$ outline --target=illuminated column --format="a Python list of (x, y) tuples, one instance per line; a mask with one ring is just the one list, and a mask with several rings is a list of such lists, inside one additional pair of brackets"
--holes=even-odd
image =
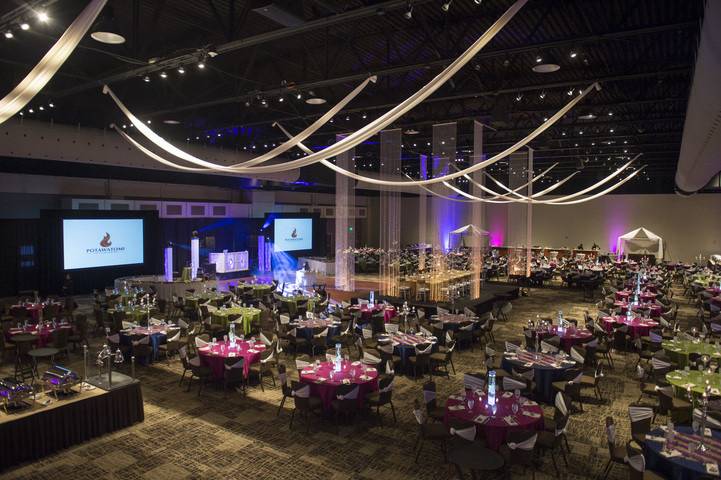
[(198, 232), (194, 231), (192, 235), (191, 242), (191, 280), (196, 280), (199, 267), (199, 243)]
[(166, 282), (173, 282), (173, 250), (172, 246), (169, 246), (164, 249), (164, 278)]
[[(354, 255), (347, 250), (355, 246), (355, 234), (354, 230), (355, 216), (355, 181), (342, 174), (336, 172), (335, 240), (336, 244), (335, 259), (335, 286), (338, 291), (355, 291), (354, 272)], [(355, 148), (336, 156), (336, 165), (350, 171), (355, 171), (354, 164)], [(336, 140), (339, 141), (343, 139), (344, 135), (337, 135)]]
[[(432, 240), (434, 253), (436, 257), (449, 249), (449, 233), (459, 226), (460, 204), (433, 196), (432, 203), (432, 221), (435, 226)], [(433, 125), (432, 176), (437, 177), (451, 173), (450, 164), (456, 161), (456, 144), (457, 126), (456, 122)], [(434, 191), (444, 195), (448, 195), (449, 190), (442, 185), (434, 184)]]
[[(479, 298), (482, 287), (483, 259), (484, 236), (475, 234), (474, 233), (472, 243), (471, 261), (472, 265), (471, 298)], [(474, 149), (471, 163), (475, 164), (484, 160), (483, 149), (483, 124), (474, 120)], [(485, 204), (481, 202), (476, 202), (472, 204), (472, 224), (481, 231), (485, 231)], [(485, 186), (484, 177), (484, 169), (471, 174), (471, 178), (477, 183)], [(484, 194), (483, 190), (475, 184), (471, 184), (471, 194), (477, 197), (482, 198)]]
[[(401, 205), (401, 195), (397, 188), (383, 186), (381, 190), (380, 199), (380, 247), (382, 251), (380, 258), (380, 286), (382, 295), (399, 296), (399, 288), (400, 268), (399, 263), (400, 243)], [(380, 131), (380, 179), (395, 180), (401, 178), (401, 129)]]
[[(513, 265), (509, 266), (509, 274), (530, 276), (532, 245), (532, 203), (525, 204), (514, 202), (508, 205), (508, 231), (509, 245), (513, 251), (513, 255), (509, 255), (509, 260), (513, 259)], [(533, 151), (529, 148), (527, 152), (522, 151), (512, 154), (509, 158), (508, 187), (514, 190), (532, 179), (533, 175)], [(532, 195), (532, 185), (530, 184), (518, 193), (528, 196)]]
[[(425, 267), (426, 253), (425, 246), (427, 243), (427, 195), (424, 189), (419, 189), (419, 205), (418, 228), (419, 236), (418, 241), (419, 245), (418, 256), (418, 267), (419, 271), (424, 271)], [(419, 179), (428, 179), (428, 173), (427, 169), (428, 159), (427, 155), (419, 155)]]

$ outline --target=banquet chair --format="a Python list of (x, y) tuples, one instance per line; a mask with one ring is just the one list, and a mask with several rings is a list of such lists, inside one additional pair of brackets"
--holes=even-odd
[(388, 370), (395, 371), (397, 365), (401, 363), (402, 360), (400, 356), (394, 354), (394, 348), (392, 343), (386, 343), (384, 344), (378, 344), (377, 350), (380, 355), (381, 362), (386, 371)]
[(446, 456), (446, 443), (452, 438), (449, 430), (444, 423), (440, 422), (428, 423), (429, 415), (426, 410), (421, 409), (418, 399), (414, 400), (414, 409), (413, 414), (418, 426), (418, 435), (413, 447), (416, 453), (415, 458), (415, 462), (417, 463), (425, 441), (428, 440), (438, 444), (445, 460)]
[(535, 480), (535, 449), (538, 436), (537, 432), (530, 430), (509, 430), (506, 435), (505, 443), (499, 448), (499, 452), (504, 459), (506, 469), (508, 478), (512, 477), (511, 472), (512, 466), (523, 466), (523, 475), (525, 478), (528, 467), (531, 469), (532, 477)]
[[(68, 358), (69, 354), (69, 338), (71, 330), (67, 328), (56, 328), (52, 333), (52, 339), (49, 345), (50, 347), (58, 349), (60, 354), (64, 355), (65, 358)], [(56, 358), (60, 355), (56, 354), (54, 358)]]
[(293, 350), (294, 358), (302, 350), (307, 352), (312, 345), (308, 339), (301, 337), (297, 336), (297, 329), (293, 328), (288, 333), (287, 340), (288, 338), (288, 346)]
[(144, 359), (144, 363), (148, 363), (152, 360), (153, 352), (152, 347), (150, 343), (150, 335), (131, 336), (131, 355), (137, 359)]
[(181, 346), (182, 346), (181, 337), (181, 329), (172, 330), (174, 329), (169, 329), (166, 335), (167, 339), (165, 344), (158, 345), (158, 352), (163, 354), (168, 362), (169, 364), (171, 356), (178, 353)]
[(198, 396), (199, 396), (205, 383), (211, 378), (212, 372), (211, 368), (201, 364), (200, 359), (198, 356), (191, 358), (188, 357), (187, 347), (184, 346), (179, 349), (179, 352), (184, 369), (180, 379), (179, 385), (181, 385), (188, 370), (191, 373), (186, 391), (190, 391), (193, 377), (199, 380)]
[(444, 421), (445, 415), (445, 408), (437, 406), (436, 389), (436, 384), (432, 380), (423, 385), (423, 394), (425, 405), (425, 409), (427, 417), (435, 421)]
[(465, 344), (469, 345), (472, 351), (474, 351), (473, 338), (473, 331), (474, 323), (469, 321), (460, 324), (458, 329), (455, 333), (455, 338), (456, 342), (459, 346)]
[(646, 469), (646, 463), (642, 448), (636, 441), (632, 441), (627, 444), (624, 458), (626, 463), (628, 464), (629, 480), (661, 480), (667, 477)]
[(310, 432), (310, 414), (316, 414), (322, 412), (322, 402), (319, 397), (311, 396), (311, 390), (310, 385), (295, 381), (291, 382), (291, 396), (294, 401), (294, 408), (291, 415), (289, 428), (292, 430), (293, 423), (296, 412), (297, 411), (306, 418), (307, 432)]
[(261, 352), (260, 358), (259, 362), (251, 365), (250, 368), (249, 375), (257, 375), (261, 389), (264, 393), (264, 384), (263, 380), (265, 376), (270, 375), (274, 387), (276, 386), (275, 379), (272, 368), (275, 363), (275, 357), (277, 345), (277, 341), (274, 341), (272, 345)]
[(376, 413), (379, 419), (380, 424), (382, 425), (382, 417), (380, 414), (380, 407), (386, 405), (390, 406), (393, 415), (394, 423), (397, 423), (396, 415), (392, 399), (393, 388), (395, 376), (393, 375), (383, 375), (379, 382), (379, 391), (368, 393), (365, 398), (368, 405), (371, 409), (376, 408)]
[(616, 444), (616, 426), (613, 417), (607, 415), (605, 422), (606, 424), (605, 428), (609, 454), (609, 459), (603, 470), (603, 480), (605, 480), (611, 472), (616, 464), (624, 465), (626, 456), (626, 448)]
[(88, 340), (87, 338), (88, 326), (87, 316), (84, 314), (78, 314), (75, 319), (73, 332), (68, 336), (68, 342), (72, 345), (73, 351), (77, 350), (78, 345), (87, 344)]
[(658, 394), (659, 404), (656, 413), (658, 413), (669, 416), (675, 424), (680, 424), (689, 423), (691, 419), (691, 415), (690, 412), (692, 405), (689, 401), (676, 397), (672, 386), (658, 388)]
[(349, 418), (354, 417), (358, 410), (358, 396), (360, 392), (360, 385), (356, 384), (340, 384), (335, 392), (335, 398), (330, 402), (334, 413), (334, 421), (338, 430), (339, 424), (340, 417)]
[(373, 335), (385, 332), (385, 323), (383, 313), (376, 313), (371, 316), (371, 327)]
[(415, 356), (408, 357), (407, 362), (413, 368), (414, 380), (418, 380), (418, 373), (420, 372), (422, 377), (424, 376), (424, 372), (427, 368), (432, 379), (433, 375), (433, 371), (430, 368), (430, 358), (432, 351), (433, 344), (430, 343), (426, 344), (419, 344), (414, 346)]
[[(446, 377), (450, 377), (448, 366), (450, 363), (454, 376), (456, 373), (452, 358), (456, 344), (456, 340), (452, 340), (447, 345), (444, 352), (436, 352), (430, 354), (430, 367), (431, 371), (435, 371), (437, 373), (444, 373)], [(443, 372), (439, 371), (442, 366)]]
[(652, 408), (644, 405), (630, 404), (628, 410), (630, 423), (630, 427), (632, 439), (642, 443), (645, 441), (645, 435), (650, 432), (652, 423), (653, 422), (654, 412)]
[[(278, 365), (278, 373), (279, 381), (281, 388), (282, 396), (281, 401), (278, 408), (276, 416), (279, 416), (287, 398), (292, 397), (292, 391), (288, 383), (287, 373), (285, 364), (282, 363)], [(303, 368), (301, 367), (299, 370)]]
[(329, 329), (327, 326), (325, 329), (319, 328), (313, 328), (313, 336), (311, 342), (311, 350), (312, 356), (316, 356), (316, 349), (323, 351), (327, 349), (328, 343), (328, 337)]
[(570, 451), (566, 434), (567, 425), (569, 420), (568, 407), (568, 398), (561, 392), (557, 392), (554, 403), (554, 416), (550, 426), (551, 430), (545, 430), (538, 433), (537, 445), (541, 452), (550, 452), (555, 472), (558, 477), (559, 473), (557, 464), (555, 453), (560, 450), (566, 466), (568, 466), (564, 445)]
[(583, 376), (583, 368), (570, 368), (564, 372), (563, 376), (564, 380), (552, 383), (553, 389), (557, 392), (562, 393), (569, 398), (578, 402), (580, 411), (584, 412), (581, 394), (581, 380)]
[(247, 380), (244, 373), (244, 357), (236, 357), (232, 358), (226, 358), (224, 362), (223, 383), (224, 396), (227, 392), (228, 386), (239, 384), (243, 394), (246, 395), (246, 388)]
[(593, 372), (584, 373), (580, 379), (580, 385), (581, 393), (585, 389), (589, 388), (594, 390), (594, 395), (601, 401), (604, 401), (599, 386), (600, 379), (604, 377), (602, 366), (598, 364)]
[(131, 346), (126, 344), (120, 344), (120, 335), (116, 332), (115, 334), (106, 336), (106, 340), (108, 345), (113, 353), (119, 349), (126, 359), (131, 350)]
[(11, 356), (15, 356), (17, 348), (15, 343), (7, 342), (5, 341), (6, 336), (4, 332), (0, 332), (0, 364), (4, 363), (7, 358), (11, 358)]

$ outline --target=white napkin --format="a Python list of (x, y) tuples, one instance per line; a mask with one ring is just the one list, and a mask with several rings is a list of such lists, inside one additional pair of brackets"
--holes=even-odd
[(481, 414), (479, 414), (476, 418), (475, 416), (474, 422), (482, 424), (488, 421), (489, 417), (485, 415)]
[(527, 416), (533, 418), (540, 418), (541, 415), (540, 414), (536, 412), (526, 411), (525, 410), (521, 413), (525, 416)]
[(508, 416), (504, 417), (504, 420), (508, 425), (513, 426), (518, 425), (518, 422), (511, 416)]
[(462, 401), (464, 400), (464, 396), (463, 395), (455, 394), (454, 395), (450, 395), (449, 398), (455, 400)]
[(450, 405), (448, 408), (449, 411), (456, 411), (465, 410), (465, 408), (466, 408), (464, 404), (458, 404), (456, 405)]
[(705, 466), (706, 471), (708, 474), (718, 476), (719, 474), (719, 468), (717, 463), (706, 463)]
[(680, 456), (682, 455), (680, 451), (674, 449), (674, 450), (669, 451), (661, 450), (660, 453), (663, 456), (667, 458), (671, 458), (675, 457)]

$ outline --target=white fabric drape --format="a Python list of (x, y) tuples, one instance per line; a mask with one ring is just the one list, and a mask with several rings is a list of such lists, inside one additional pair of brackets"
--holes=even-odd
[(509, 449), (513, 450), (518, 449), (526, 451), (529, 451), (533, 449), (536, 443), (537, 439), (537, 434), (535, 434), (528, 439), (518, 443), (510, 442), (507, 443)]
[[(503, 15), (462, 54), (445, 69), (414, 94), (380, 117), (335, 144), (328, 147), (305, 158), (278, 165), (259, 167), (239, 166), (244, 164), (238, 164), (232, 167), (224, 166), (203, 160), (188, 154), (166, 142), (151, 130), (141, 123), (134, 122), (144, 136), (161, 148), (191, 163), (223, 171), (234, 171), (241, 174), (268, 173), (298, 168), (331, 158), (345, 151), (358, 145), (379, 132), (422, 102), (437, 90), (470, 61), (515, 15), (529, 0), (517, 0)], [(132, 115), (113, 94), (114, 99), (125, 115), (130, 119)], [(112, 94), (105, 85), (103, 92)]]
[(28, 74), (17, 86), (0, 101), (0, 125), (24, 108), (34, 97), (51, 79), (72, 53), (90, 28), (108, 0), (93, 0), (80, 14), (34, 68)]
[(653, 410), (648, 407), (635, 407), (631, 406), (633, 407), (629, 407), (629, 417), (631, 422), (633, 423), (644, 420), (653, 418)]
[(502, 387), (504, 391), (512, 391), (517, 389), (519, 390), (527, 388), (527, 384), (518, 380), (516, 380), (510, 377), (504, 376), (502, 382)]
[(476, 434), (476, 429), (475, 425), (463, 429), (459, 429), (451, 428), (450, 429), (451, 436), (452, 435), (458, 436), (468, 441), (474, 441)]
[(463, 382), (464, 384), (464, 388), (468, 388), (472, 390), (483, 390), (485, 386), (485, 381), (481, 378), (477, 376), (470, 374), (464, 374), (464, 378)]

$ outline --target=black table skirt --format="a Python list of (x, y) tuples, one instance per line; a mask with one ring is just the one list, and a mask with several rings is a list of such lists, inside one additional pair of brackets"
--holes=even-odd
[(30, 415), (10, 421), (0, 423), (0, 471), (14, 465), (27, 461), (36, 460), (56, 452), (110, 432), (124, 428), (144, 420), (144, 413), (141, 385), (137, 381), (126, 386), (104, 393), (75, 401), (46, 410), (40, 410)]

